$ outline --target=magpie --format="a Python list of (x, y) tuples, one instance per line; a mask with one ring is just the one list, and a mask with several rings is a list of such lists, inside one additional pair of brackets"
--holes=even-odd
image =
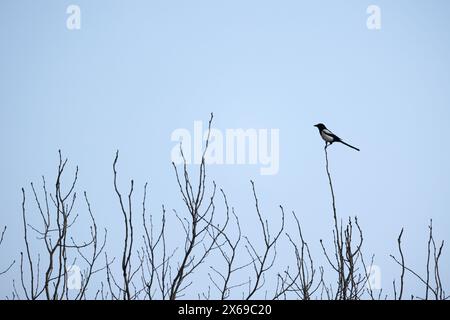
[(339, 142), (345, 145), (358, 151), (360, 151), (361, 150), (345, 142), (340, 138), (327, 129), (325, 125), (321, 123), (320, 123), (313, 126), (317, 127), (322, 138), (326, 143), (326, 148), (330, 145), (335, 142)]

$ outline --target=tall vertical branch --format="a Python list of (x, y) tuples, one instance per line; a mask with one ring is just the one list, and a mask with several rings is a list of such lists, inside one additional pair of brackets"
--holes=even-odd
[(326, 144), (324, 148), (325, 153), (326, 165), (326, 170), (330, 189), (332, 200), (333, 217), (334, 225), (334, 229), (335, 227), (334, 233), (337, 259), (337, 268), (339, 280), (338, 283), (338, 290), (337, 294), (340, 294), (342, 298), (346, 298), (344, 296), (345, 292), (344, 287), (345, 286), (344, 281), (344, 272), (345, 274), (344, 265), (344, 256), (342, 246), (343, 248), (342, 232), (338, 226), (338, 220), (337, 216), (336, 203), (334, 191), (332, 180), (329, 168), (329, 164), (327, 148), (329, 146)]
[(121, 266), (122, 274), (122, 286), (117, 286), (124, 300), (131, 300), (136, 293), (136, 291), (132, 293), (132, 281), (137, 272), (142, 267), (143, 261), (141, 256), (140, 262), (136, 269), (132, 269), (132, 262), (131, 262), (133, 247), (134, 235), (132, 201), (132, 197), (134, 190), (134, 180), (131, 180), (126, 204), (119, 189), (117, 179), (118, 179), (117, 166), (119, 155), (119, 151), (117, 151), (113, 164), (114, 188), (116, 195), (119, 201), (120, 207), (123, 217), (124, 225), (125, 229), (124, 236)]
[(30, 279), (30, 283), (29, 294), (25, 284), (24, 276), (23, 259), (23, 254), (21, 251), (21, 261), (20, 265), (21, 273), (21, 282), (24, 294), (28, 300), (34, 300), (37, 294), (35, 290), (34, 269), (33, 261), (31, 257), (31, 252), (30, 243), (28, 237), (28, 229), (26, 215), (26, 207), (25, 209), (26, 201), (26, 196), (24, 188), (22, 188), (22, 217), (24, 232), (24, 239), (27, 259), (28, 263)]
[(328, 152), (327, 151), (328, 144), (325, 144), (324, 151), (325, 151), (326, 169), (332, 200), (332, 204), (334, 227), (333, 233), (334, 251), (334, 263), (328, 254), (322, 240), (320, 241), (323, 251), (328, 262), (338, 275), (337, 287), (335, 295), (335, 299), (347, 300), (348, 299), (359, 299), (365, 291), (364, 287), (368, 280), (368, 276), (366, 270), (362, 273), (358, 271), (357, 265), (361, 263), (364, 268), (364, 264), (362, 251), (363, 235), (356, 216), (354, 220), (359, 236), (357, 243), (353, 239), (353, 223), (350, 217), (347, 224), (343, 230), (342, 221), (339, 225), (336, 207), (336, 200), (331, 176), (329, 168)]
[(401, 244), (402, 237), (404, 229), (402, 228), (397, 240), (397, 243), (400, 256), (401, 275), (400, 276), (400, 290), (398, 296), (398, 300), (401, 300), (403, 296), (404, 286), (404, 281), (405, 269), (406, 269), (405, 265), (405, 261), (403, 252)]

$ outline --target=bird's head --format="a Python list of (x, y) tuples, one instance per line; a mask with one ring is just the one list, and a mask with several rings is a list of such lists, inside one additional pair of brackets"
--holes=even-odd
[(321, 123), (314, 125), (316, 127), (320, 130), (326, 129), (325, 125)]

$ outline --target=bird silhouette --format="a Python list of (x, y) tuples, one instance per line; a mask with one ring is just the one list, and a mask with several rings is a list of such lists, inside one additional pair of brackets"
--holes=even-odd
[(326, 143), (326, 148), (330, 145), (335, 142), (339, 142), (355, 150), (359, 151), (361, 150), (347, 143), (340, 138), (329, 130), (326, 127), (323, 123), (320, 123), (313, 126), (317, 127), (322, 138)]

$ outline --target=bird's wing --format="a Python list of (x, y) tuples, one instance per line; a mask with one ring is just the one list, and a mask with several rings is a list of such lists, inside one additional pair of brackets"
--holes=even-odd
[(331, 136), (334, 135), (331, 131), (327, 129), (323, 129), (323, 132), (326, 134)]
[(333, 137), (337, 137), (336, 135), (331, 132), (331, 131), (327, 129), (323, 129), (322, 133), (323, 132), (325, 135), (335, 138)]

